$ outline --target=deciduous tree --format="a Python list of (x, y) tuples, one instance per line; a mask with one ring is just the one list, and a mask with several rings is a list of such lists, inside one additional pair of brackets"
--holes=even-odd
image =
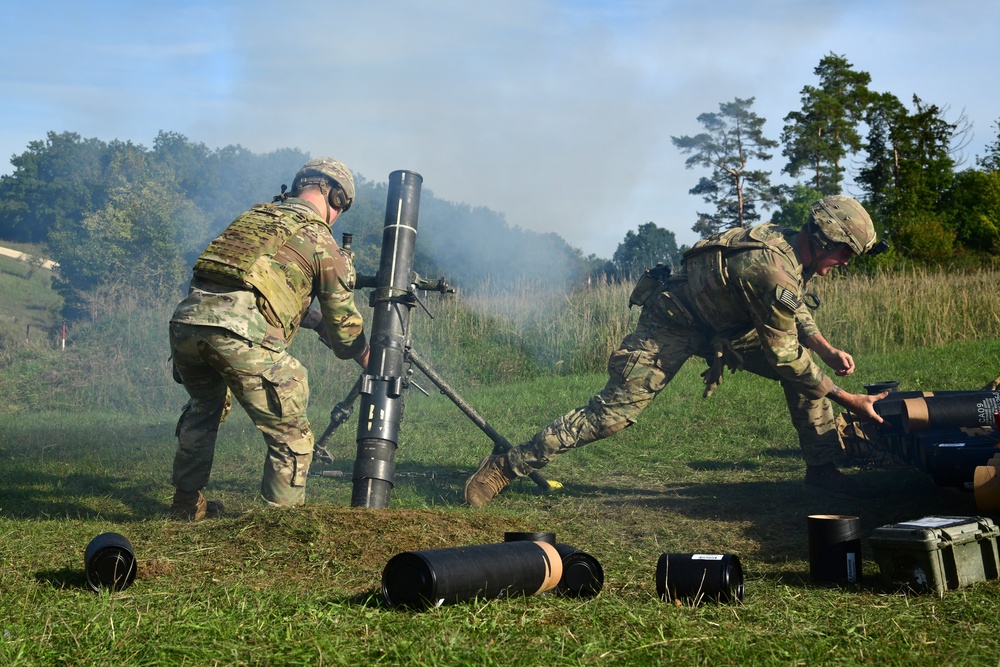
[(680, 258), (674, 232), (659, 227), (652, 221), (640, 225), (636, 231), (629, 230), (624, 239), (618, 246), (611, 260), (620, 277), (627, 279), (638, 276), (644, 269), (655, 267), (659, 262), (676, 269)]

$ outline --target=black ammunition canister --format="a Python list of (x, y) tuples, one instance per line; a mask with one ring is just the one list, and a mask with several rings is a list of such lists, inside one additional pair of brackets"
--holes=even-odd
[(393, 606), (423, 609), (475, 599), (496, 599), (537, 594), (555, 588), (563, 575), (562, 561), (555, 547), (547, 542), (520, 540), (510, 542), (441, 549), (403, 552), (392, 557), (385, 566), (382, 576), (382, 591), (387, 603)]
[(571, 545), (555, 542), (555, 532), (504, 532), (504, 542), (525, 541), (540, 541), (554, 545), (561, 559), (563, 573), (554, 592), (567, 597), (592, 597), (599, 594), (603, 586), (604, 573), (600, 562), (593, 556)]
[(558, 594), (568, 597), (593, 597), (599, 594), (603, 588), (604, 574), (601, 564), (594, 556), (568, 544), (559, 543), (554, 545), (562, 560), (563, 574), (555, 590)]
[(744, 581), (742, 567), (738, 556), (731, 554), (694, 553), (690, 554), (665, 554), (660, 555), (656, 569), (656, 586), (659, 597), (663, 600), (685, 600), (695, 603), (705, 600), (719, 602), (742, 602), (744, 594)]
[(807, 520), (809, 553), (810, 577), (813, 581), (829, 583), (856, 583), (860, 581), (862, 572), (860, 517), (843, 515), (817, 514), (808, 516)]
[(107, 532), (99, 535), (91, 540), (85, 550), (85, 569), (88, 585), (95, 592), (103, 588), (118, 591), (124, 590), (132, 584), (136, 575), (137, 568), (132, 544), (125, 536), (114, 532)]
[(902, 426), (906, 433), (955, 427), (994, 427), (994, 413), (1000, 410), (1000, 391), (978, 391), (905, 399), (902, 403)]

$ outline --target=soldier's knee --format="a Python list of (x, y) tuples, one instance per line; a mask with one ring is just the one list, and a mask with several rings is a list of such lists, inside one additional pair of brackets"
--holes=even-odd
[(635, 422), (627, 420), (622, 420), (611, 423), (603, 423), (597, 432), (600, 438), (604, 438), (609, 437), (631, 426)]
[(268, 504), (282, 506), (304, 503), (306, 482), (313, 454), (313, 437), (309, 435), (283, 444), (278, 443), (270, 446), (261, 486), (261, 495)]

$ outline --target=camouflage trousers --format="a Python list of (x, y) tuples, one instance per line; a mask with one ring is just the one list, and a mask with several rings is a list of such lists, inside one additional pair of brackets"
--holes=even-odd
[[(698, 330), (658, 318), (655, 310), (647, 307), (640, 316), (636, 329), (624, 339), (618, 350), (612, 353), (607, 366), (609, 378), (604, 388), (590, 399), (586, 405), (573, 410), (554, 421), (527, 441), (512, 449), (507, 456), (515, 473), (522, 477), (546, 465), (555, 457), (567, 451), (610, 436), (635, 423), (639, 415), (671, 380), (691, 356), (705, 357), (710, 352), (710, 340)], [(812, 399), (802, 395), (789, 383), (778, 376), (764, 356), (755, 335), (740, 339), (738, 351), (743, 358), (743, 369), (780, 382), (784, 391), (785, 400), (807, 465), (821, 465), (839, 460), (842, 456), (842, 447), (835, 423), (832, 405), (828, 398)]]
[(304, 503), (306, 480), (312, 457), (314, 439), (306, 414), (309, 395), (307, 370), (287, 352), (275, 352), (253, 344), (224, 329), (214, 327), (170, 323), (170, 345), (176, 374), (190, 397), (177, 424), (176, 433), (178, 443), (173, 466), (173, 485), (180, 491), (199, 491), (208, 483), (214, 458), (217, 435), (229, 390), (262, 433), (267, 446), (260, 492), (264, 500), (270, 505), (291, 505)]

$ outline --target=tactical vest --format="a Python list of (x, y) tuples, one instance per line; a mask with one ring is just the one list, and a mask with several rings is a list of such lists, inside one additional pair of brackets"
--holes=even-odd
[(682, 256), (682, 262), (687, 278), (687, 297), (704, 323), (724, 323), (742, 319), (746, 309), (740, 294), (735, 290), (728, 274), (726, 257), (736, 252), (754, 249), (773, 249), (785, 255), (793, 255), (793, 250), (779, 227), (769, 224), (763, 224), (748, 229), (739, 227), (715, 234), (698, 242)]
[(312, 210), (305, 206), (286, 202), (279, 207), (272, 204), (258, 204), (232, 222), (224, 232), (212, 241), (196, 261), (193, 268), (195, 276), (226, 285), (256, 290), (270, 304), (272, 312), (284, 314), (280, 323), (286, 338), (291, 336), (302, 307), (301, 296), (294, 293), (277, 263), (273, 261), (274, 256), (291, 236), (304, 226), (321, 221)]

